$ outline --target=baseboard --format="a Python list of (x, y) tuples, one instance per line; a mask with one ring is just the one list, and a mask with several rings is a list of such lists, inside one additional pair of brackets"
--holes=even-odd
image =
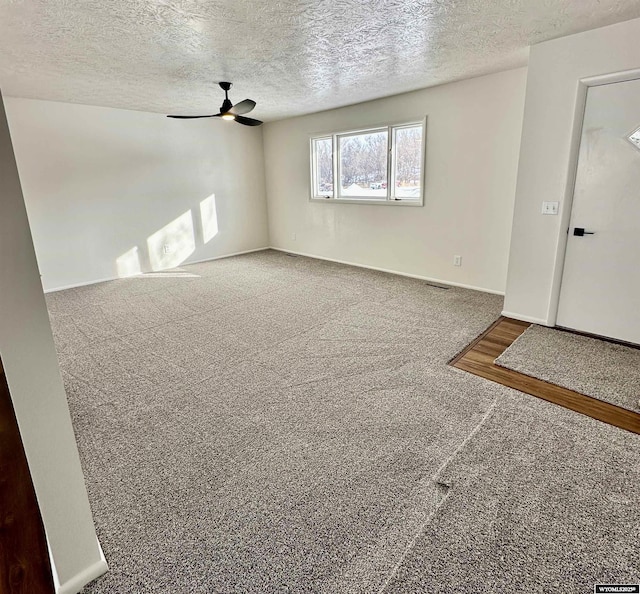
[[(397, 275), (440, 284), (448, 286), (456, 287), (504, 296), (504, 291), (500, 291), (446, 280), (389, 269), (361, 264), (350, 261), (324, 257), (312, 254), (285, 249), (272, 246), (258, 248), (237, 252), (186, 262), (183, 264), (184, 266), (237, 256), (271, 249), (282, 252), (289, 253), (311, 258), (343, 264)], [(45, 290), (44, 293), (51, 293), (120, 279), (121, 277), (114, 276), (86, 282), (72, 284)], [(544, 321), (533, 320), (529, 320), (513, 315), (509, 315), (503, 312), (503, 315), (526, 321), (532, 321), (533, 323), (544, 324)], [(144, 276), (144, 273), (134, 276)]]
[(55, 594), (77, 594), (88, 584), (102, 575), (109, 569), (103, 552), (100, 543), (97, 542), (100, 555), (100, 560), (85, 569), (62, 584), (59, 583), (58, 577), (53, 562), (52, 567), (54, 575)]
[(239, 252), (231, 253), (219, 256), (186, 262), (182, 265), (186, 266), (194, 264), (217, 260), (246, 254), (264, 251), (271, 249), (268, 245), (267, 247), (256, 248)]
[(64, 290), (86, 286), (97, 284), (110, 281), (116, 280), (121, 277), (106, 277), (108, 278), (103, 278), (85, 282), (71, 284), (53, 288), (47, 289), (43, 288), (43, 292), (46, 294)]
[(271, 246), (269, 249), (298, 255), (315, 259), (338, 263), (366, 269), (368, 269), (426, 281), (449, 286), (473, 290), (497, 295), (504, 296), (505, 292), (449, 281), (431, 277), (407, 273), (399, 271), (361, 264), (349, 261), (330, 258), (315, 255)]
[(546, 326), (553, 326), (548, 324), (546, 320), (525, 315), (517, 313), (507, 311), (503, 311), (501, 315), (510, 318), (539, 325)]
[[(45, 294), (96, 284), (115, 280), (119, 280), (124, 277), (113, 276), (113, 277), (104, 278), (85, 282), (72, 284), (54, 288), (43, 290)], [(187, 266), (191, 264), (194, 264), (237, 256), (260, 251), (271, 249), (270, 247), (262, 247), (244, 251), (225, 254), (223, 255), (186, 262), (179, 266)], [(143, 276), (152, 272), (150, 270), (149, 272), (131, 276), (125, 278), (133, 278), (136, 276)]]

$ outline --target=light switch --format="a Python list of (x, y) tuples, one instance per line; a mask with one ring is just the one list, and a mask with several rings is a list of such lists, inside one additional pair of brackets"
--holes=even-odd
[(559, 202), (555, 201), (554, 202), (544, 201), (542, 204), (542, 214), (547, 215), (557, 215), (559, 208)]

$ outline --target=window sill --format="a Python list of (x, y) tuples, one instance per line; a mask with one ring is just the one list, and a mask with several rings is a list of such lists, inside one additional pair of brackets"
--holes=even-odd
[(345, 199), (319, 198), (313, 197), (308, 200), (311, 202), (325, 203), (340, 204), (344, 203), (349, 204), (359, 204), (407, 207), (405, 206), (419, 207), (423, 206), (423, 200), (406, 200), (402, 199), (398, 200), (386, 200), (364, 199)]

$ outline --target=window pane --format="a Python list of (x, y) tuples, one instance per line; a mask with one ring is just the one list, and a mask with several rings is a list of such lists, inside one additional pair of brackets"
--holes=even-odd
[(394, 195), (399, 198), (414, 199), (419, 199), (421, 194), (422, 162), (422, 126), (398, 128), (395, 131), (395, 168), (394, 177), (396, 186)]
[(387, 130), (339, 137), (340, 177), (340, 195), (345, 198), (372, 197), (386, 199), (387, 195), (388, 132)]
[(314, 195), (319, 196), (333, 196), (333, 167), (332, 142), (332, 138), (324, 138), (313, 140), (315, 164), (315, 182)]

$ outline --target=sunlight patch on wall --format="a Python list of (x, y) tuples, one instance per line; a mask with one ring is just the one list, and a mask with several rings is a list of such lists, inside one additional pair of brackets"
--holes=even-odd
[(123, 278), (141, 274), (141, 269), (140, 260), (137, 247), (133, 247), (116, 259), (116, 264), (118, 277)]
[(190, 209), (189, 210), (149, 237), (147, 243), (151, 268), (155, 271), (176, 267), (195, 251), (195, 242), (193, 220)]
[(206, 244), (218, 234), (218, 223), (216, 205), (215, 195), (214, 193), (200, 202), (200, 211), (202, 226), (203, 241)]

